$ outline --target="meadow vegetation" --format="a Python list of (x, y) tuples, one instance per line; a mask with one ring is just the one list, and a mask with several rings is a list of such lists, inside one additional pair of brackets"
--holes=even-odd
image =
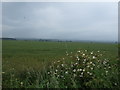
[(2, 45), (3, 45), (2, 50), (2, 73), (3, 83), (2, 81), (3, 88), (120, 88), (119, 81), (119, 77), (118, 68), (117, 64), (119, 59), (118, 56), (118, 45), (114, 43), (104, 43), (74, 42), (48, 42), (32, 41), (12, 40), (3, 40)]

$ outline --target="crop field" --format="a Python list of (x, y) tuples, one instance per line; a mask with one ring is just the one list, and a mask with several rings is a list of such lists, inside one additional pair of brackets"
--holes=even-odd
[(117, 64), (119, 59), (118, 58), (118, 45), (114, 43), (97, 43), (91, 42), (93, 43), (87, 42), (50, 42), (34, 41), (14, 40), (3, 40), (2, 43), (2, 87), (5, 88), (120, 88), (118, 76), (119, 75), (118, 70)]

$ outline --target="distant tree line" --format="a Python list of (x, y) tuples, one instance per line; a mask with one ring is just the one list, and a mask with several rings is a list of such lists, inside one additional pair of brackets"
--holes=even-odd
[(0, 38), (3, 40), (17, 40), (14, 38)]

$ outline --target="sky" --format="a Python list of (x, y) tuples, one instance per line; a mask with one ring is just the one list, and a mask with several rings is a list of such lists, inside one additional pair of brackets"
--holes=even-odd
[(3, 3), (2, 4), (2, 29), (3, 27), (2, 33), (2, 37), (21, 38), (29, 38), (46, 39), (50, 39), (79, 40), (101, 41), (117, 41), (118, 39), (118, 3), (112, 2), (95, 2), (67, 2), (40, 2), (5, 2)]

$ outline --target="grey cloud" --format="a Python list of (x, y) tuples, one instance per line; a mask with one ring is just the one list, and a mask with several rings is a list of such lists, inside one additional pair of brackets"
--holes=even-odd
[[(26, 38), (43, 38), (58, 39), (85, 40), (98, 40), (113, 41), (117, 41), (118, 26), (117, 25), (117, 3), (69, 3), (43, 3), (42, 2), (38, 3), (29, 2), (23, 3), (3, 3), (3, 37), (7, 37)], [(103, 38), (106, 37), (108, 38)]]

